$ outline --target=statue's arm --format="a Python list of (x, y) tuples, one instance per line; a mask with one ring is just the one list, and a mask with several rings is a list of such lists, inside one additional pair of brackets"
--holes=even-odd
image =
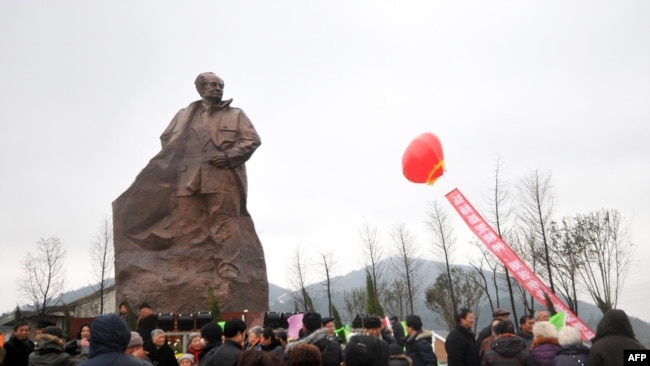
[(227, 156), (231, 167), (233, 168), (243, 164), (251, 157), (254, 152), (261, 144), (261, 140), (252, 123), (243, 111), (240, 110), (238, 115), (239, 138), (235, 145), (226, 151)]

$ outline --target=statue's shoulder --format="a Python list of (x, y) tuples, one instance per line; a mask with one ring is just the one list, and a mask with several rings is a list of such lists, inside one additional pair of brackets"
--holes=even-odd
[(192, 102), (187, 106), (183, 108), (180, 109), (177, 113), (177, 115), (180, 115), (189, 113), (193, 111), (193, 110), (201, 105), (201, 100), (197, 100), (197, 101)]

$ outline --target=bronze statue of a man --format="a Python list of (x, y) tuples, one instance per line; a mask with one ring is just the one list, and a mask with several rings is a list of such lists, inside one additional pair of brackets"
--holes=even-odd
[[(246, 209), (247, 183), (245, 163), (260, 145), (261, 141), (252, 123), (241, 109), (230, 106), (232, 99), (223, 100), (224, 81), (213, 73), (202, 73), (195, 79), (195, 85), (202, 99), (191, 104), (177, 113), (161, 136), (162, 148), (138, 176), (133, 184), (113, 203), (116, 258), (116, 280), (118, 301), (123, 301), (122, 296), (131, 303), (148, 301), (163, 311), (167, 302), (173, 311), (193, 311), (206, 309), (208, 299), (201, 295), (210, 286), (223, 310), (238, 311), (245, 309), (265, 311), (269, 300), (264, 255), (251, 218)], [(187, 305), (178, 303), (180, 293), (194, 294), (194, 299)], [(170, 298), (160, 303), (151, 298), (168, 292)], [(198, 293), (200, 306), (190, 308)], [(251, 290), (261, 292), (253, 297)]]

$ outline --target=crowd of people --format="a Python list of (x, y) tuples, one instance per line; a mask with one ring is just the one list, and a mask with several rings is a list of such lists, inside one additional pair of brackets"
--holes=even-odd
[[(75, 339), (66, 343), (66, 336), (59, 327), (51, 325), (38, 330), (35, 341), (29, 340), (30, 328), (27, 322), (20, 321), (15, 324), (13, 334), (0, 350), (0, 366), (82, 365), (87, 366), (121, 365), (130, 366), (255, 366), (439, 366), (433, 347), (433, 333), (424, 329), (420, 316), (410, 315), (405, 318), (405, 330), (395, 316), (390, 317), (391, 326), (387, 326), (378, 316), (364, 318), (361, 332), (344, 341), (335, 334), (333, 318), (322, 318), (318, 312), (303, 313), (301, 330), (297, 339), (290, 338), (285, 330), (256, 326), (249, 327), (241, 318), (231, 318), (221, 326), (213, 322), (203, 325), (199, 332), (189, 334), (185, 353), (179, 356), (169, 344), (167, 334), (157, 327), (156, 317), (147, 303), (140, 306), (140, 316), (137, 320), (137, 331), (130, 331), (123, 313), (97, 316), (91, 324), (83, 324)], [(624, 364), (623, 350), (645, 349), (636, 339), (630, 322), (624, 311), (615, 309), (607, 312), (601, 320), (590, 348), (582, 343), (580, 331), (570, 326), (565, 326), (559, 330), (550, 321), (548, 311), (538, 311), (534, 317), (525, 315), (520, 318), (518, 332), (506, 309), (495, 309), (491, 324), (474, 336), (474, 316), (468, 308), (462, 308), (456, 314), (456, 327), (444, 341), (448, 366), (572, 366), (576, 365), (615, 366)]]
[(646, 348), (636, 339), (629, 319), (623, 310), (614, 309), (606, 312), (597, 327), (596, 335), (591, 341), (591, 348), (584, 344), (579, 329), (566, 325), (559, 329), (549, 321), (551, 315), (545, 310), (536, 311), (534, 318), (526, 314), (519, 319), (519, 330), (515, 331), (515, 325), (509, 318), (510, 312), (501, 308), (494, 310), (492, 323), (480, 331), (476, 337), (472, 331), (474, 324), (474, 318), (470, 309), (462, 308), (456, 314), (456, 327), (447, 337), (445, 343), (448, 366), (621, 366), (625, 364), (624, 350), (641, 350)]
[(432, 332), (422, 329), (421, 317), (410, 314), (406, 319), (406, 331), (396, 317), (391, 317), (392, 328), (387, 328), (379, 317), (371, 316), (364, 319), (363, 331), (344, 342), (335, 332), (333, 318), (323, 318), (318, 312), (308, 312), (303, 314), (301, 330), (297, 339), (290, 338), (286, 330), (255, 326), (250, 327), (240, 318), (229, 319), (221, 326), (213, 322), (202, 325), (200, 332), (190, 333), (187, 337), (186, 352), (178, 356), (168, 341), (167, 333), (157, 327), (157, 320), (148, 304), (142, 303), (136, 325), (137, 331), (130, 331), (124, 312), (97, 316), (91, 324), (83, 324), (75, 339), (66, 343), (67, 337), (59, 327), (49, 326), (38, 330), (35, 342), (29, 339), (30, 325), (23, 321), (15, 323), (13, 336), (4, 344), (0, 366), (77, 365), (92, 366), (112, 365), (167, 366), (251, 366), (259, 365), (304, 366), (338, 366), (344, 364), (350, 366), (380, 365), (411, 366), (434, 366), (438, 364), (432, 345)]

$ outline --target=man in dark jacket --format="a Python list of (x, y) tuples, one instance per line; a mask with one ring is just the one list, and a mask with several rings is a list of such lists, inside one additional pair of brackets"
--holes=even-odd
[(394, 315), (390, 317), (390, 319), (391, 327), (393, 331), (393, 335), (398, 345), (405, 346), (406, 342), (406, 339), (404, 329), (399, 321), (398, 316)]
[(154, 329), (151, 333), (152, 345), (144, 348), (148, 353), (149, 358), (154, 365), (165, 366), (179, 366), (173, 348), (168, 343), (166, 335), (162, 329)]
[(389, 355), (388, 346), (382, 339), (371, 335), (356, 335), (351, 337), (345, 348), (344, 357), (346, 366), (388, 366)]
[(220, 325), (213, 322), (205, 323), (201, 328), (201, 336), (206, 343), (201, 352), (199, 356), (198, 360), (194, 360), (198, 363), (204, 360), (211, 351), (221, 346), (222, 342), (223, 331)]
[(492, 327), (497, 338), (492, 344), (490, 349), (485, 352), (481, 365), (484, 366), (506, 366), (517, 365), (526, 366), (530, 357), (527, 344), (525, 340), (515, 335), (514, 324), (509, 320), (501, 320)]
[(412, 362), (412, 366), (437, 366), (437, 358), (432, 346), (432, 340), (433, 336), (430, 331), (422, 329), (422, 323), (421, 318), (417, 315), (410, 315), (406, 317), (406, 329), (408, 336), (406, 343), (407, 352), (407, 356), (411, 358)]
[(303, 335), (298, 341), (289, 343), (285, 349), (285, 353), (288, 357), (292, 348), (298, 344), (307, 343), (317, 346), (321, 352), (323, 366), (338, 366), (343, 360), (341, 349), (339, 343), (328, 338), (327, 333), (327, 328), (322, 328), (322, 319), (320, 314), (316, 312), (308, 312), (303, 315), (303, 329), (302, 327)]
[(529, 315), (522, 315), (519, 320), (520, 330), (516, 332), (516, 335), (524, 339), (529, 347), (531, 346), (534, 336), (532, 332), (532, 328), (533, 328), (535, 321), (533, 317)]
[(450, 332), (445, 341), (445, 349), (447, 353), (448, 361), (448, 366), (478, 366), (480, 363), (478, 352), (477, 344), (474, 339), (474, 336), (471, 330), (474, 323), (473, 313), (468, 308), (461, 308), (456, 314), (455, 319), (457, 325), (455, 329)]
[(153, 314), (151, 307), (146, 301), (140, 305), (139, 310), (139, 316), (137, 320), (137, 332), (139, 333), (143, 340), (144, 347), (145, 349), (152, 346), (152, 340), (151, 333), (153, 330), (158, 328), (158, 317)]
[(607, 311), (598, 324), (596, 335), (592, 340), (592, 345), (589, 356), (589, 366), (620, 366), (624, 365), (624, 350), (641, 350), (645, 348), (636, 338), (631, 324), (626, 314), (623, 310), (615, 309)]
[(55, 326), (48, 326), (42, 330), (42, 333), (36, 336), (36, 345), (34, 350), (29, 356), (29, 366), (73, 366), (82, 362), (88, 355), (88, 351), (87, 347), (82, 348), (80, 355), (74, 357), (64, 351), (64, 342), (66, 338), (61, 329)]
[(237, 364), (238, 358), (243, 349), (243, 345), (246, 331), (246, 323), (239, 318), (230, 318), (224, 325), (223, 333), (225, 340), (222, 345), (209, 352), (200, 362), (201, 366), (236, 366)]
[[(476, 342), (477, 349), (480, 349), (482, 343), (484, 339), (491, 336), (492, 334), (491, 321), (490, 324), (484, 328), (480, 331), (477, 337)], [(496, 308), (492, 314), (493, 320), (508, 320), (510, 313), (508, 310), (501, 308)]]
[(30, 327), (28, 323), (24, 321), (19, 321), (14, 325), (12, 337), (4, 343), (4, 348), (6, 352), (4, 365), (21, 366), (28, 366), (28, 356), (33, 350), (35, 345), (29, 338)]
[(131, 337), (130, 331), (125, 321), (115, 314), (107, 314), (96, 317), (92, 324), (92, 335), (90, 341), (90, 350), (89, 359), (79, 364), (85, 366), (110, 366), (114, 365), (127, 366), (141, 366), (140, 360), (126, 354), (125, 352)]

